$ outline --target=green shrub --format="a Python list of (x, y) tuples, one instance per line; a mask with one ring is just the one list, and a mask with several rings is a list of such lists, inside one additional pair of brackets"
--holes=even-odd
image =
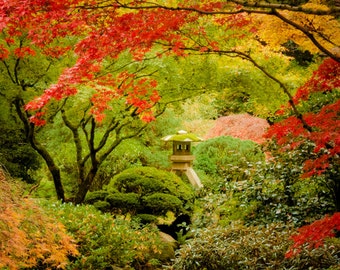
[(107, 202), (109, 202), (110, 206), (110, 208), (114, 210), (115, 211), (119, 210), (124, 214), (128, 213), (128, 212), (132, 213), (136, 213), (139, 210), (140, 206), (140, 197), (138, 194), (134, 193), (122, 193), (116, 192), (118, 193), (113, 193), (108, 195), (106, 198)]
[(115, 176), (110, 182), (107, 187), (107, 191), (116, 190), (120, 192), (127, 193), (132, 192), (142, 194), (143, 196), (157, 192), (160, 192), (168, 194), (172, 194), (184, 200), (188, 199), (190, 201), (193, 197), (193, 192), (192, 188), (181, 180), (179, 177), (172, 173), (152, 167), (133, 167), (135, 168), (130, 168)]
[(110, 209), (110, 203), (109, 203), (105, 201), (98, 201), (93, 204), (95, 208), (97, 208), (99, 210), (103, 211), (103, 212), (111, 210)]
[(216, 180), (217, 179), (223, 179), (222, 183), (218, 183), (222, 188), (225, 181), (236, 181), (247, 180), (254, 165), (257, 162), (264, 160), (264, 155), (258, 145), (251, 141), (247, 141), (227, 136), (223, 136), (211, 139), (210, 139), (197, 145), (193, 151), (196, 158), (194, 162), (194, 167), (195, 169), (208, 175)]
[(86, 197), (85, 203), (87, 203), (91, 204), (97, 201), (104, 201), (105, 199), (109, 194), (108, 192), (103, 190), (98, 190), (100, 191), (89, 192)]
[(292, 259), (286, 259), (285, 255), (291, 243), (289, 240), (291, 234), (291, 230), (282, 224), (272, 224), (265, 226), (254, 226), (248, 227), (234, 223), (227, 227), (208, 228), (197, 231), (195, 237), (189, 241), (178, 250), (176, 258), (174, 262), (173, 269), (189, 270), (207, 269), (211, 270), (226, 269), (287, 269), (295, 270), (302, 269), (326, 269), (339, 264), (340, 246), (340, 240), (336, 243), (327, 243), (325, 247), (314, 250), (310, 250), (306, 247), (301, 253)]
[[(162, 253), (165, 243), (161, 240), (157, 229), (150, 226), (141, 227), (139, 223), (122, 219), (114, 219), (111, 215), (102, 213), (89, 205), (75, 206), (71, 204), (59, 204), (61, 203), (50, 204), (44, 201), (43, 206), (46, 211), (60, 220), (72, 235), (78, 245), (80, 256), (73, 258), (73, 262), (67, 269), (111, 269), (117, 267), (126, 267), (126, 269), (146, 269), (147, 265), (158, 265), (161, 263), (167, 263), (168, 257), (164, 257)], [(163, 262), (159, 261), (161, 257), (165, 260)]]
[(156, 223), (157, 221), (157, 216), (149, 214), (138, 214), (134, 216), (134, 220), (135, 219), (139, 221), (143, 224), (152, 223)]
[[(183, 213), (189, 214), (192, 210), (195, 196), (194, 191), (190, 184), (183, 181), (176, 174), (151, 167), (134, 167), (126, 170), (114, 177), (106, 187), (104, 191), (93, 192), (88, 194), (85, 201), (94, 204), (96, 200), (100, 201), (104, 200), (110, 204), (110, 209), (105, 209), (109, 212), (121, 213), (124, 214), (129, 213), (133, 215), (146, 214), (166, 216), (169, 211), (176, 215)], [(98, 205), (102, 207), (104, 205)]]
[(153, 214), (160, 215), (165, 215), (169, 210), (177, 215), (184, 211), (182, 204), (183, 204), (181, 200), (175, 196), (173, 195), (161, 193), (155, 193), (153, 194), (148, 196), (144, 196), (143, 199), (143, 205), (145, 205), (145, 209), (148, 213), (149, 211)]
[(25, 135), (22, 129), (17, 127), (13, 127), (9, 128), (6, 124), (0, 120), (0, 124), (2, 128), (0, 135), (0, 166), (10, 173), (11, 176), (15, 178), (19, 178), (26, 182), (31, 184), (37, 181), (31, 176), (32, 172), (38, 170), (40, 166), (40, 162), (39, 157), (36, 151), (30, 146), (29, 142), (25, 139)]
[(241, 204), (249, 204), (250, 201), (257, 205), (251, 216), (248, 216), (246, 222), (253, 224), (262, 224), (279, 221), (292, 223), (296, 226), (301, 226), (314, 220), (322, 217), (326, 214), (335, 212), (334, 202), (332, 200), (331, 186), (327, 181), (327, 175), (315, 176), (309, 179), (301, 179), (302, 170), (302, 159), (311, 152), (307, 144), (295, 150), (288, 153), (277, 153), (273, 152), (274, 157), (274, 161), (259, 163), (256, 168), (252, 173), (249, 180), (244, 183), (242, 187), (236, 187), (234, 183), (226, 183), (226, 190), (234, 190), (234, 196), (237, 191), (237, 196)]

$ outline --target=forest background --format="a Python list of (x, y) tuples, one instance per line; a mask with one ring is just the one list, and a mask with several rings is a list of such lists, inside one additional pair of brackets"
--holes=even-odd
[[(0, 0), (0, 19), (1, 36), (0, 47), (1, 72), (0, 97), (1, 107), (0, 162), (2, 166), (0, 202), (0, 225), (1, 229), (0, 266), (6, 269), (45, 269), (51, 267), (75, 269), (113, 269), (119, 267), (138, 269), (154, 269), (165, 267), (179, 269), (288, 269), (336, 269), (339, 265), (340, 244), (336, 236), (340, 229), (339, 122), (340, 53), (339, 8), (338, 1), (275, 1), (259, 2), (227, 1), (114, 1)], [(183, 128), (204, 137), (213, 121), (223, 116), (237, 114), (240, 122), (245, 113), (267, 120), (269, 126), (262, 144), (229, 137), (208, 139), (194, 147), (195, 167), (205, 187), (196, 191), (184, 177), (168, 172), (171, 146), (161, 141), (162, 137)], [(184, 215), (190, 217), (182, 230), (176, 229), (176, 245), (163, 241), (159, 229)]]

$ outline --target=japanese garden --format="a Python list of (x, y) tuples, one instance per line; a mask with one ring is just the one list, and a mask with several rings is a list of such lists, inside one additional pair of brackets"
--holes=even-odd
[(128, 269), (214, 270), (227, 269), (323, 269), (334, 270), (340, 267), (340, 2), (336, 0), (201, 0), (0, 0), (0, 270), (25, 269), (109, 270)]

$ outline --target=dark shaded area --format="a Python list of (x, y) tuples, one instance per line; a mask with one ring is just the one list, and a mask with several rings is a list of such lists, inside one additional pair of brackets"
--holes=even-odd
[(178, 235), (184, 235), (188, 233), (189, 229), (189, 225), (191, 224), (191, 220), (189, 215), (185, 214), (181, 214), (183, 215), (180, 215), (169, 225), (164, 224), (158, 225), (157, 226), (159, 230), (171, 236), (175, 239), (178, 240)]
[(0, 135), (0, 165), (3, 166), (6, 171), (8, 171), (11, 176), (15, 178), (20, 178), (24, 181), (28, 183), (34, 183), (34, 179), (31, 177), (30, 172), (31, 170), (35, 170), (39, 168), (39, 158), (37, 154), (26, 140), (25, 135), (23, 131), (19, 129), (10, 129), (2, 128)]
[(305, 66), (306, 67), (310, 65), (313, 61), (313, 54), (312, 54), (307, 50), (301, 50), (297, 44), (293, 41), (289, 40), (291, 41), (285, 42), (287, 43), (281, 44), (285, 47), (285, 51), (284, 49), (283, 54), (294, 58), (297, 63), (301, 66)]

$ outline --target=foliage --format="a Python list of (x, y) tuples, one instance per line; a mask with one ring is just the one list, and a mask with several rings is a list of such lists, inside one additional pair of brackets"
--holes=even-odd
[(172, 269), (212, 269), (296, 269), (326, 269), (339, 264), (339, 253), (340, 241), (329, 242), (324, 249), (312, 250), (304, 249), (303, 252), (293, 259), (285, 259), (285, 253), (290, 244), (289, 237), (291, 230), (284, 225), (279, 223), (275, 223), (264, 226), (254, 226), (248, 227), (235, 223), (227, 227), (220, 227), (197, 230), (194, 237), (179, 249)]
[[(267, 136), (276, 140), (278, 144), (285, 148), (293, 149), (299, 146), (304, 140), (312, 141), (315, 145), (314, 149), (315, 157), (306, 160), (304, 164), (304, 168), (306, 172), (305, 176), (309, 176), (322, 173), (331, 165), (331, 161), (339, 152), (339, 119), (338, 115), (339, 109), (339, 100), (331, 100), (322, 106), (319, 104), (313, 109), (313, 102), (309, 108), (312, 109), (305, 112), (300, 120), (296, 115), (288, 117), (282, 121), (272, 126), (269, 130)], [(294, 104), (302, 106), (306, 106), (311, 95), (316, 92), (321, 92), (326, 94), (331, 91), (339, 92), (336, 89), (340, 87), (340, 64), (331, 59), (326, 59), (314, 73), (310, 80), (298, 89), (293, 99)]]
[[(274, 113), (281, 104), (287, 101), (287, 97), (282, 92), (279, 86), (275, 84), (265, 76), (243, 61), (236, 61), (229, 62), (227, 57), (225, 61), (219, 60), (224, 68), (225, 75), (228, 79), (228, 82), (223, 82), (217, 96), (214, 100), (213, 103), (218, 112), (218, 116), (224, 116), (232, 114), (236, 114), (249, 113), (249, 114), (265, 118)], [(271, 55), (270, 60), (257, 60), (263, 65), (273, 74), (274, 74), (291, 87), (299, 83), (300, 78), (297, 74), (303, 73), (295, 66), (293, 74), (288, 62), (284, 59)], [(274, 100), (271, 95), (276, 95)], [(285, 77), (281, 75), (285, 73)]]
[(18, 129), (10, 129), (5, 127), (5, 125), (2, 125), (3, 129), (0, 135), (0, 163), (9, 173), (12, 177), (19, 178), (26, 182), (31, 184), (35, 182), (30, 172), (34, 171), (38, 169), (40, 165), (39, 159), (37, 154), (31, 147), (27, 141), (24, 134), (22, 130)]
[(236, 188), (238, 191), (234, 192), (233, 196), (238, 198), (240, 205), (251, 205), (251, 211), (244, 219), (247, 223), (256, 224), (263, 224), (273, 222), (288, 222), (296, 226), (300, 226), (321, 217), (327, 213), (332, 213), (334, 210), (334, 204), (332, 200), (329, 196), (330, 191), (323, 177), (315, 177), (313, 182), (309, 183), (299, 177), (302, 169), (298, 162), (298, 158), (287, 159), (275, 163), (268, 162), (258, 166), (251, 176), (251, 180), (238, 187), (232, 184), (225, 188), (230, 192)]
[[(335, 211), (334, 201), (330, 195), (332, 192), (326, 176), (315, 176), (309, 182), (301, 178), (302, 168), (301, 161), (309, 154), (310, 148), (301, 149), (291, 152), (278, 152), (267, 161), (254, 163), (247, 177), (247, 181), (235, 181), (219, 180), (215, 177), (211, 177), (207, 180), (203, 178), (208, 184), (204, 190), (202, 190), (200, 198), (196, 200), (196, 207), (195, 212), (196, 220), (203, 226), (211, 226), (217, 224), (227, 226), (233, 221), (239, 220), (247, 224), (258, 225), (262, 225), (274, 222), (282, 222), (291, 224), (293, 226), (302, 226)], [(217, 191), (211, 188), (216, 183), (210, 184), (211, 181), (219, 182), (219, 188)]]
[[(9, 2), (1, 0), (2, 8), (0, 14), (0, 28), (1, 32), (0, 57), (2, 64), (2, 76), (6, 78), (10, 91), (4, 90), (10, 103), (14, 106), (32, 146), (44, 159), (52, 175), (58, 198), (65, 201), (65, 196), (61, 174), (64, 167), (71, 168), (79, 182), (73, 187), (76, 191), (75, 200), (78, 204), (84, 199), (104, 161), (122, 140), (140, 135), (145, 126), (138, 118), (150, 123), (162, 111), (165, 105), (217, 87), (219, 78), (226, 82), (228, 76), (214, 75), (219, 66), (207, 69), (195, 59), (192, 69), (188, 64), (184, 72), (194, 71), (201, 74), (202, 80), (191, 84), (189, 75), (185, 90), (180, 92), (182, 83), (170, 87), (173, 100), (165, 97), (164, 85), (178, 83), (178, 77), (183, 83), (185, 76), (174, 76), (174, 81), (163, 72), (155, 81), (157, 69), (162, 70), (161, 56), (175, 55), (173, 62), (181, 56), (186, 56), (193, 52), (209, 56), (211, 52), (242, 58), (236, 65), (246, 60), (256, 63), (247, 56), (251, 54), (275, 71), (280, 65), (276, 60), (282, 55), (273, 56), (259, 38), (259, 28), (264, 28), (238, 4), (228, 4), (206, 1), (199, 3), (190, 1), (180, 4), (176, 2), (176, 8), (159, 7), (164, 1), (146, 7), (144, 1), (133, 1), (129, 3), (110, 2), (106, 5), (99, 1), (84, 2), (79, 0), (59, 1), (30, 0), (24, 1), (14, 0)], [(61, 115), (72, 137), (75, 148), (76, 162), (70, 165), (59, 165), (41, 140), (37, 140), (38, 127), (47, 122), (52, 123), (56, 115)], [(334, 29), (339, 25), (330, 16), (334, 10), (325, 12), (323, 6), (312, 7), (289, 8), (289, 15), (274, 13), (278, 9), (288, 9), (285, 7), (268, 4), (276, 17), (287, 16), (280, 21), (285, 27), (296, 19), (292, 14), (309, 22), (310, 16), (303, 17), (300, 13), (313, 13), (316, 18), (327, 18)], [(317, 48), (336, 59), (327, 49), (333, 44), (337, 44), (337, 33), (334, 37), (328, 37), (327, 46), (323, 43)], [(293, 38), (296, 32), (302, 31), (308, 39), (313, 36), (310, 29), (305, 30), (293, 25), (293, 31), (289, 31), (289, 37)], [(267, 14), (266, 10), (259, 9), (248, 3), (242, 3), (250, 12)], [(329, 29), (317, 24), (320, 28), (317, 32), (317, 38), (325, 39), (320, 30), (328, 34)], [(267, 89), (272, 90), (271, 83), (261, 77), (258, 85), (265, 84)], [(245, 73), (240, 84), (248, 84), (250, 76)], [(256, 112), (262, 112), (266, 107), (262, 101), (262, 106), (256, 106)], [(153, 60), (156, 66), (147, 67), (148, 60)], [(240, 77), (237, 70), (231, 77), (236, 80)], [(206, 57), (208, 64), (213, 62), (210, 57)], [(257, 91), (259, 97), (264, 97), (263, 92)], [(264, 61), (259, 52), (268, 58)], [(179, 71), (183, 66), (171, 70)], [(210, 13), (215, 16), (204, 16)], [(280, 88), (276, 83), (276, 91)]]
[(164, 113), (156, 118), (156, 120), (150, 123), (140, 135), (135, 138), (128, 139), (124, 141), (119, 145), (115, 149), (102, 164), (95, 180), (91, 188), (93, 190), (97, 190), (108, 184), (109, 182), (114, 176), (131, 167), (142, 166), (146, 166), (155, 167), (161, 169), (165, 169), (169, 168), (170, 164), (168, 157), (169, 153), (169, 146), (159, 139), (171, 133), (180, 125), (179, 116), (171, 109), (166, 109)]
[[(333, 34), (332, 32), (339, 28), (339, 23), (334, 16), (322, 16), (322, 18), (314, 15), (297, 12), (281, 11), (280, 15), (287, 19), (288, 23), (282, 23), (282, 18), (278, 16), (269, 17), (262, 14), (253, 16), (253, 20), (259, 30), (257, 33), (258, 34), (258, 38), (264, 42), (273, 49), (284, 51), (287, 43), (296, 44), (302, 52), (308, 51), (313, 54), (318, 53), (319, 49), (306, 35), (306, 32), (311, 31), (313, 36), (321, 46), (323, 46), (329, 50), (333, 48), (335, 44), (338, 44), (340, 38), (339, 33)], [(313, 1), (307, 1), (309, 2), (301, 6), (315, 10), (319, 8), (324, 9), (328, 8), (319, 2)], [(332, 36), (331, 40), (336, 41), (333, 44), (329, 42), (330, 40), (326, 38), (327, 34)], [(295, 23), (304, 31), (297, 31), (297, 26), (292, 24)], [(291, 24), (288, 22), (294, 22)], [(278, 34), (272, 34), (274, 33), (280, 33)]]
[(330, 216), (326, 216), (323, 218), (312, 223), (312, 224), (304, 226), (298, 229), (298, 233), (292, 236), (294, 243), (286, 254), (287, 259), (288, 258), (292, 257), (301, 252), (301, 248), (304, 244), (308, 244), (308, 248), (312, 249), (313, 248), (317, 248), (323, 245), (326, 238), (336, 237), (336, 233), (340, 231), (340, 213), (338, 212)]
[(220, 117), (216, 120), (213, 128), (206, 134), (205, 138), (212, 138), (220, 136), (229, 136), (243, 140), (249, 140), (255, 142), (259, 144), (263, 143), (265, 139), (263, 137), (266, 131), (269, 126), (268, 121), (264, 119), (259, 117), (252, 116), (248, 114), (234, 114), (229, 116)]
[[(300, 155), (300, 162), (303, 163), (303, 170), (302, 177), (306, 178), (317, 175), (324, 175), (326, 184), (330, 187), (330, 193), (335, 205), (337, 212), (340, 208), (340, 199), (339, 192), (340, 188), (339, 163), (339, 116), (339, 91), (340, 83), (339, 79), (340, 65), (335, 61), (331, 59), (326, 59), (314, 73), (312, 77), (302, 86), (298, 89), (289, 106), (283, 108), (280, 112), (283, 119), (271, 126), (266, 136), (271, 139), (276, 143), (281, 151), (291, 151), (308, 148), (310, 151), (304, 153), (304, 157)], [(295, 113), (298, 108), (300, 115)]]
[(197, 145), (193, 152), (195, 156), (194, 168), (207, 174), (214, 178), (222, 178), (226, 181), (240, 181), (248, 179), (250, 171), (255, 163), (264, 159), (264, 155), (258, 145), (251, 141), (245, 141), (235, 138), (226, 136), (219, 137), (207, 140)]
[(0, 268), (8, 269), (36, 269), (59, 268), (65, 269), (69, 262), (69, 256), (78, 256), (78, 251), (73, 239), (68, 235), (67, 230), (64, 225), (48, 215), (31, 199), (21, 197), (22, 191), (18, 185), (13, 182), (10, 178), (5, 176), (4, 172), (0, 170), (0, 183), (1, 187), (0, 192), (0, 240), (1, 244), (0, 249)]
[(106, 211), (117, 213), (137, 215), (141, 217), (145, 214), (165, 217), (169, 211), (176, 215), (183, 213), (189, 213), (192, 211), (194, 196), (194, 192), (188, 183), (183, 182), (180, 178), (173, 173), (164, 171), (151, 167), (132, 167), (115, 176), (105, 188), (101, 191), (97, 191), (88, 194), (85, 201), (89, 203), (93, 203), (101, 201), (109, 203), (110, 207)]
[(93, 207), (89, 205), (76, 206), (72, 204), (68, 203), (63, 204), (57, 203), (42, 202), (44, 209), (58, 218), (73, 236), (77, 243), (80, 256), (76, 257), (68, 269), (102, 269), (120, 267), (125, 267), (129, 269), (152, 269), (152, 265), (159, 265), (160, 261), (169, 259), (164, 253), (166, 244), (161, 241), (158, 230), (150, 226), (141, 227), (139, 223), (119, 218), (114, 219), (110, 214), (104, 214)]

